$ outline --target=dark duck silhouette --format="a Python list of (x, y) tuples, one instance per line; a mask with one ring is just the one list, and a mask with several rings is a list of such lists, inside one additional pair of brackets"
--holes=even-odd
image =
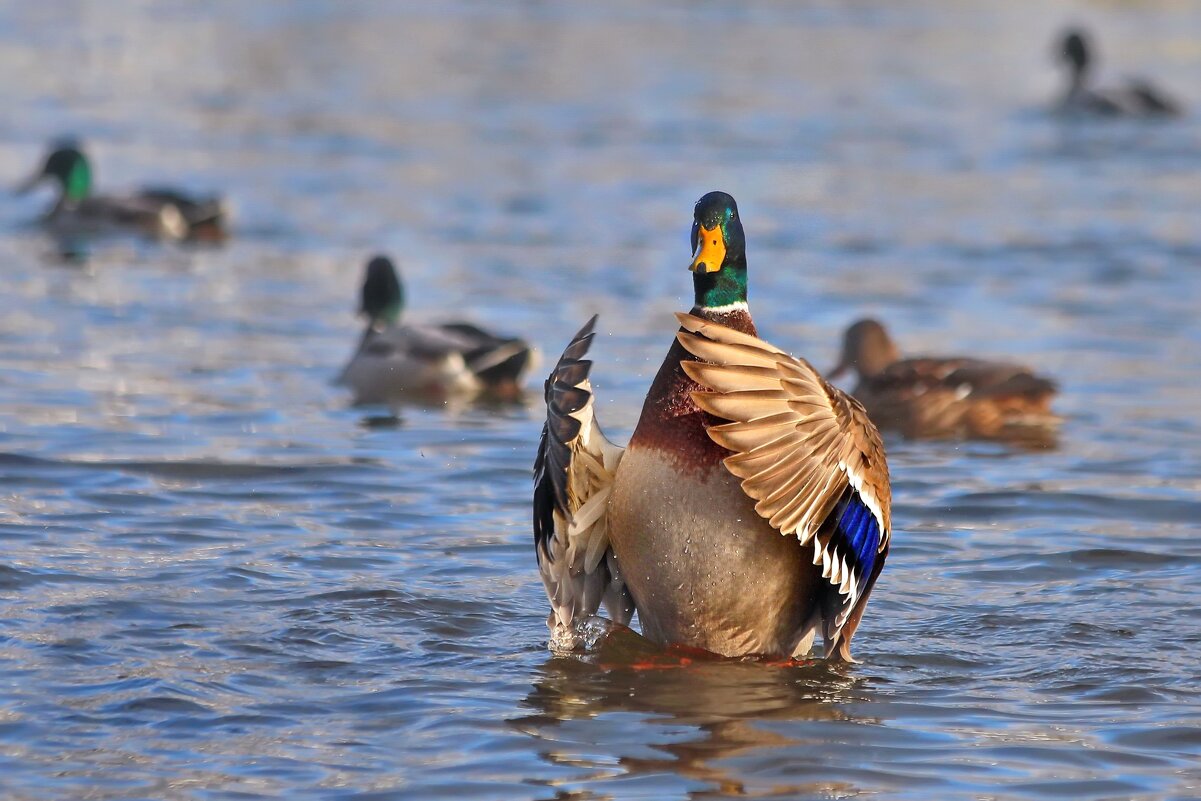
[(1061, 112), (1114, 117), (1166, 117), (1179, 115), (1183, 109), (1177, 101), (1144, 79), (1129, 79), (1121, 85), (1099, 88), (1092, 85), (1093, 66), (1095, 62), (1094, 51), (1087, 33), (1080, 29), (1070, 29), (1063, 34), (1057, 56), (1069, 67), (1069, 85), (1058, 105)]

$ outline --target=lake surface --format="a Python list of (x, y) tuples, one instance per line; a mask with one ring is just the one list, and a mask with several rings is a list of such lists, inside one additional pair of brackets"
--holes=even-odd
[[(1201, 797), (1201, 405), (1201, 127), (1197, 113), (1167, 124), (1067, 122), (1045, 111), (1060, 82), (1050, 57), (1055, 32), (1070, 20), (1093, 26), (1108, 76), (1144, 72), (1201, 107), (1201, 6), (1189, 3), (731, 2), (606, 3), (105, 2), (0, 5), (0, 184), (23, 179), (56, 135), (86, 137), (102, 189), (157, 180), (228, 192), (237, 217), (226, 247), (183, 248), (119, 239), (94, 242), (86, 260), (64, 263), (32, 221), (49, 196), (0, 199), (0, 796), (6, 799), (588, 799), (621, 798), (1181, 799)], [(882, 317), (908, 351), (1014, 356), (1058, 378), (1065, 423), (1058, 449), (1035, 451), (983, 444), (887, 442), (894, 485), (894, 548), (855, 643), (859, 666), (786, 669), (723, 662), (645, 671), (550, 656), (529, 527), (530, 469), (541, 419), (538, 402), (507, 408), (355, 409), (330, 382), (356, 343), (355, 299), (363, 261), (383, 249), (402, 265), (416, 319), (460, 314), (531, 338), (549, 363), (589, 314), (600, 312), (595, 375), (602, 423), (623, 442), (690, 295), (688, 236), (693, 201), (711, 188), (732, 192), (747, 223), (752, 309), (765, 337), (821, 366), (833, 363), (842, 327), (864, 313)]]

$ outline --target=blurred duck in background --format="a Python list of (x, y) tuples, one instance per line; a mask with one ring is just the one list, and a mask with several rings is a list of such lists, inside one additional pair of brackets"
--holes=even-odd
[(495, 335), (467, 322), (399, 325), (399, 320), (404, 304), (403, 286), (391, 259), (378, 255), (367, 264), (359, 311), (367, 318), (367, 325), (355, 354), (335, 382), (352, 389), (356, 404), (388, 403), (401, 400), (445, 401), (455, 398), (505, 400), (519, 400), (524, 377), (535, 361), (535, 351), (522, 339)]
[(222, 199), (214, 196), (193, 196), (176, 189), (163, 187), (147, 187), (126, 194), (106, 195), (94, 193), (91, 165), (77, 142), (66, 141), (56, 144), (39, 171), (17, 189), (18, 194), (24, 194), (47, 180), (55, 183), (59, 193), (56, 202), (43, 217), (43, 221), (54, 233), (69, 234), (105, 233), (127, 231), (169, 240), (218, 241), (225, 238), (228, 213)]
[(911, 438), (968, 438), (1025, 442), (1034, 445), (1052, 445), (1060, 418), (1051, 412), (1050, 403), (1056, 392), (1056, 384), (1021, 365), (962, 357), (917, 357), (904, 359), (882, 324), (872, 319), (861, 319), (846, 329), (840, 363), (827, 374), (832, 378), (852, 368), (858, 375), (858, 383), (851, 394), (862, 403), (878, 428), (897, 430)]
[(1057, 57), (1067, 65), (1070, 71), (1068, 89), (1058, 105), (1062, 112), (1092, 114), (1101, 116), (1160, 117), (1180, 115), (1182, 109), (1179, 103), (1145, 80), (1129, 79), (1122, 85), (1095, 89), (1090, 85), (1094, 60), (1093, 49), (1087, 33), (1080, 29), (1070, 29), (1063, 34)]

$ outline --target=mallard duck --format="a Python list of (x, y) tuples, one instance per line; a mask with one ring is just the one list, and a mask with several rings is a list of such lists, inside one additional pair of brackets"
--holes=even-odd
[(105, 195), (93, 194), (91, 165), (81, 149), (75, 144), (63, 143), (51, 152), (38, 172), (17, 189), (18, 193), (28, 192), (44, 180), (56, 181), (60, 195), (43, 219), (51, 229), (67, 233), (87, 233), (120, 230), (131, 230), (156, 237), (178, 240), (223, 238), (227, 212), (219, 197), (194, 197), (172, 188), (147, 187), (125, 195)]
[(391, 260), (384, 256), (377, 256), (368, 262), (361, 294), (360, 311), (368, 320), (357, 350), (336, 382), (353, 389), (356, 404), (385, 403), (405, 398), (440, 401), (455, 397), (486, 396), (502, 400), (513, 400), (520, 396), (522, 381), (534, 358), (534, 350), (522, 339), (494, 335), (470, 323), (398, 324), (404, 303), (403, 285)]
[(1087, 33), (1082, 30), (1072, 29), (1064, 33), (1058, 53), (1058, 58), (1068, 65), (1070, 72), (1068, 88), (1059, 104), (1060, 110), (1071, 113), (1086, 113), (1107, 116), (1171, 116), (1180, 114), (1181, 107), (1175, 100), (1144, 80), (1134, 79), (1121, 86), (1098, 88), (1090, 87), (1092, 52)]
[(882, 324), (872, 319), (861, 319), (846, 329), (840, 363), (827, 373), (833, 379), (852, 368), (859, 376), (852, 394), (863, 404), (874, 423), (883, 429), (895, 429), (912, 438), (1042, 439), (1053, 432), (1060, 419), (1050, 411), (1050, 403), (1057, 390), (1053, 382), (1020, 365), (962, 357), (920, 357), (904, 359)]
[(758, 338), (747, 304), (747, 267), (744, 232), (734, 198), (715, 191), (697, 201), (692, 228), (694, 307), (676, 316), (681, 325), (649, 390), (636, 429), (624, 450), (606, 439), (597, 421), (586, 353), (593, 338), (594, 316), (571, 341), (545, 383), (547, 415), (534, 468), (533, 529), (539, 571), (550, 600), (550, 649), (564, 651), (591, 647), (604, 628), (596, 614), (603, 600), (613, 621), (626, 625), (637, 612), (643, 635), (654, 642), (698, 648), (724, 656), (763, 655), (804, 658), (820, 631), (826, 656), (851, 660), (851, 641), (888, 553), (891, 533), (889, 475), (880, 436), (859, 403), (826, 382), (810, 364)]

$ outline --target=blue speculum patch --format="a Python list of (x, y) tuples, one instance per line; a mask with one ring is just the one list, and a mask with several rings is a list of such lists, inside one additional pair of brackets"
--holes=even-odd
[(845, 547), (853, 557), (861, 582), (871, 575), (881, 539), (879, 524), (856, 490), (851, 490), (836, 508), (837, 528), (845, 543)]

